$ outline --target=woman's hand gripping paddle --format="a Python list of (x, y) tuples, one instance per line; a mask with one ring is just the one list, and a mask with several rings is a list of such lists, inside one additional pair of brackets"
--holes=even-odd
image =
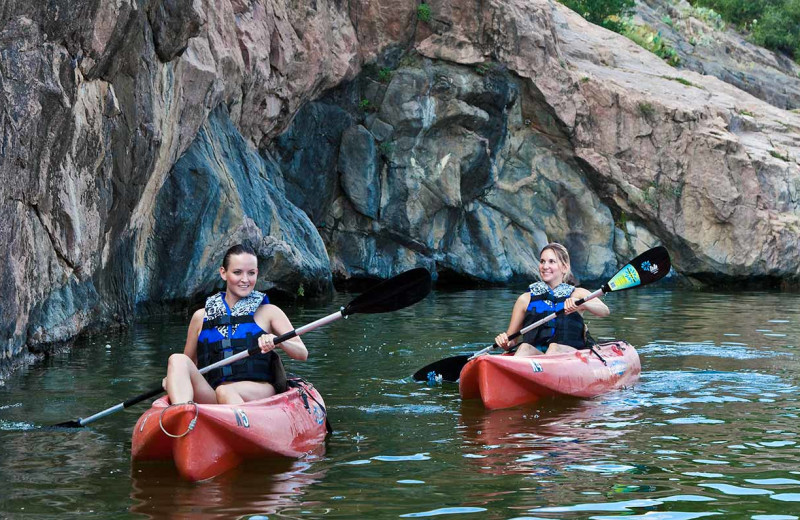
[[(405, 272), (384, 281), (364, 292), (339, 311), (316, 321), (276, 337), (273, 342), (277, 344), (354, 314), (371, 314), (391, 312), (410, 306), (424, 298), (431, 291), (431, 275), (425, 268), (417, 268)], [(60, 423), (54, 426), (76, 428), (84, 426), (101, 418), (122, 410), (142, 401), (155, 397), (165, 392), (160, 384), (153, 389), (86, 418)], [(256, 346), (201, 369), (199, 373), (205, 373), (260, 352), (260, 348)]]
[[(577, 307), (588, 301), (609, 292), (616, 292), (650, 284), (664, 277), (670, 270), (671, 264), (668, 252), (663, 246), (658, 246), (643, 253), (628, 263), (598, 290), (575, 302)], [(471, 355), (461, 355), (445, 358), (425, 366), (414, 373), (412, 377), (416, 381), (438, 381), (457, 382), (461, 371), (468, 361), (478, 356), (488, 353), (499, 345), (494, 344)], [(561, 309), (509, 336), (509, 340), (516, 338), (540, 326), (564, 313)]]

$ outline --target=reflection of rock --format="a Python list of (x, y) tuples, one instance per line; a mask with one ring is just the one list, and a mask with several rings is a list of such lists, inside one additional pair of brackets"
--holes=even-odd
[[(132, 468), (132, 513), (143, 514), (151, 518), (183, 519), (200, 517), (208, 520), (247, 517), (251, 515), (281, 515), (281, 511), (294, 510), (304, 503), (303, 496), (309, 486), (324, 479), (324, 472), (308, 473), (309, 463), (283, 460), (262, 461), (251, 464), (246, 464), (230, 472), (199, 484), (182, 481), (171, 464), (140, 464)], [(169, 482), (168, 486), (164, 485), (165, 480)]]

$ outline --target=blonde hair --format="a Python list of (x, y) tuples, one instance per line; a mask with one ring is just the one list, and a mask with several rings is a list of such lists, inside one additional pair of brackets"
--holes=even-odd
[(562, 281), (573, 285), (577, 285), (577, 280), (572, 274), (569, 254), (565, 246), (559, 243), (552, 242), (546, 245), (540, 252), (540, 257), (547, 250), (551, 250), (556, 256), (559, 262), (566, 268), (563, 276)]

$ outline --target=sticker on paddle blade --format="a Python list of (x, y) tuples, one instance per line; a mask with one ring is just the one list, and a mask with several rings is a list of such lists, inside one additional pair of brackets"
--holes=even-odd
[(641, 265), (641, 269), (650, 273), (653, 275), (657, 275), (659, 271), (658, 265), (652, 263), (648, 260), (644, 261)]
[(607, 284), (612, 291), (626, 289), (639, 285), (641, 281), (638, 272), (632, 265), (628, 264), (613, 277)]

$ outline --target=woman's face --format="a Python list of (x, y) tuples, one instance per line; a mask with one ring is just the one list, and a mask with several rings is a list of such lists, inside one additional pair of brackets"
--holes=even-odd
[(553, 250), (547, 249), (541, 253), (539, 268), (541, 280), (553, 288), (562, 282), (567, 271), (567, 267), (562, 263), (561, 263)]
[(255, 285), (258, 272), (257, 263), (257, 259), (254, 255), (244, 253), (237, 255), (232, 255), (229, 257), (228, 268), (220, 267), (220, 274), (222, 279), (226, 281), (226, 291), (235, 295), (240, 299), (248, 296), (253, 290)]

